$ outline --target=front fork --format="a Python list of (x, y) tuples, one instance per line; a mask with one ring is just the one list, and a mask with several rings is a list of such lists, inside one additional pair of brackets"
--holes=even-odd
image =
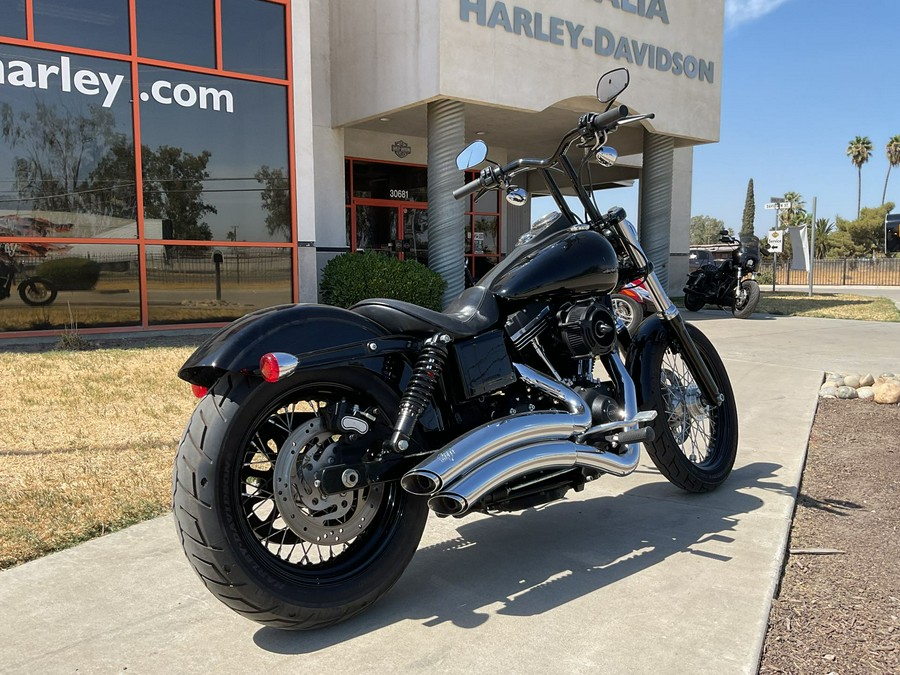
[(684, 321), (677, 308), (668, 296), (666, 291), (653, 270), (652, 265), (640, 245), (637, 233), (633, 226), (626, 221), (620, 221), (616, 224), (618, 232), (630, 245), (630, 253), (638, 267), (651, 270), (644, 282), (658, 309), (658, 315), (667, 327), (670, 334), (682, 348), (682, 356), (697, 381), (706, 404), (717, 407), (724, 401), (724, 397), (686, 328)]

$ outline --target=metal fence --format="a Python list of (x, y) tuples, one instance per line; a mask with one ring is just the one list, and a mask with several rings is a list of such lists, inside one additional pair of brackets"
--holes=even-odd
[[(848, 258), (846, 259), (818, 259), (814, 261), (813, 276), (815, 285), (860, 285), (883, 286), (900, 286), (900, 258), (880, 258), (872, 259)], [(789, 261), (779, 262), (776, 271), (775, 284), (790, 285), (802, 285), (808, 283), (808, 273), (804, 270), (791, 270)], [(760, 266), (760, 273), (771, 281), (773, 265), (770, 261), (763, 261)]]

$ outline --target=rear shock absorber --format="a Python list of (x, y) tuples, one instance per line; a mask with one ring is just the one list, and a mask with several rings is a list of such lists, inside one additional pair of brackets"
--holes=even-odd
[(408, 449), (410, 437), (419, 418), (427, 407), (435, 388), (439, 382), (441, 373), (448, 356), (448, 345), (451, 341), (450, 335), (437, 334), (425, 341), (414, 369), (400, 403), (398, 415), (391, 438), (386, 445), (388, 450), (404, 452)]

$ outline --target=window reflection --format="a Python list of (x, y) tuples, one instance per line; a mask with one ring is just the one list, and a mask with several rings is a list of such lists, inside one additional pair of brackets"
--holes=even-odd
[(128, 0), (78, 0), (77, 4), (69, 0), (33, 0), (34, 24), (35, 39), (38, 41), (127, 54), (130, 50)]
[(139, 56), (185, 64), (215, 68), (214, 0), (136, 0), (137, 38)]
[[(162, 250), (148, 255), (147, 264), (149, 319), (151, 325), (230, 321), (257, 309), (291, 302), (293, 274), (291, 248), (255, 248), (222, 246), (209, 251), (204, 256), (170, 258)], [(215, 252), (222, 256), (217, 266)]]
[(262, 0), (221, 0), (223, 69), (281, 79), (286, 79), (286, 67), (285, 44), (286, 34), (284, 6)]
[(38, 240), (0, 244), (0, 331), (59, 329), (76, 324), (80, 328), (140, 324), (140, 302), (138, 278), (138, 251), (136, 246), (113, 244), (47, 244)]
[(287, 104), (286, 87), (143, 66), (140, 70), (142, 152), (145, 208), (145, 218), (172, 221), (171, 239), (192, 240), (286, 242), (292, 238), (287, 142)]
[(0, 35), (9, 37), (25, 39), (26, 37), (25, 0), (0, 0)]
[(0, 62), (6, 64), (6, 84), (0, 104), (0, 232), (3, 236), (106, 238), (136, 238), (136, 201), (129, 66), (120, 62), (5, 45), (0, 45)]
[(427, 201), (427, 169), (423, 167), (356, 160), (352, 160), (353, 196), (357, 198), (370, 198), (397, 201), (406, 201), (423, 202)]

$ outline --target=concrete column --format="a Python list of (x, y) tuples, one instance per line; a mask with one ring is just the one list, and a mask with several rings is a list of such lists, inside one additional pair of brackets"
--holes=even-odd
[(672, 205), (674, 158), (674, 139), (644, 131), (643, 168), (641, 179), (640, 209), (641, 215), (639, 236), (641, 245), (647, 254), (664, 288), (668, 288), (669, 257), (670, 247), (670, 231), (672, 223)]
[(463, 291), (464, 286), (465, 200), (455, 200), (451, 192), (463, 184), (463, 176), (456, 166), (455, 158), (465, 145), (465, 117), (464, 104), (456, 101), (441, 100), (427, 104), (428, 148), (428, 223), (429, 267), (439, 273), (448, 284), (443, 298), (445, 306)]

